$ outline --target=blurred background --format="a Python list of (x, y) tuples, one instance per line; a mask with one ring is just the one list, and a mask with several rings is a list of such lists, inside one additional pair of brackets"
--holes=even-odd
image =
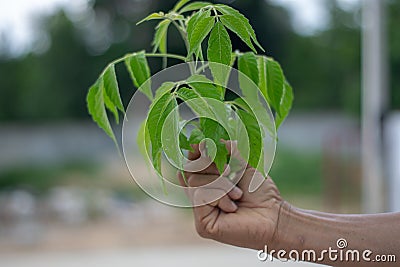
[[(182, 266), (191, 260), (191, 266), (260, 265), (254, 252), (235, 248), (200, 239), (195, 232), (190, 210), (165, 206), (146, 196), (135, 184), (111, 140), (91, 122), (86, 110), (85, 97), (88, 89), (108, 62), (127, 53), (144, 49), (149, 52), (155, 21), (136, 26), (136, 22), (151, 12), (171, 9), (176, 0), (17, 0), (11, 1), (0, 0), (0, 266), (108, 266), (143, 266), (147, 264), (162, 264), (166, 266)], [(400, 0), (382, 1), (386, 7), (379, 13), (382, 24), (378, 42), (382, 47), (377, 67), (384, 81), (381, 92), (384, 99), (372, 119), (382, 130), (372, 144), (381, 144), (375, 150), (382, 164), (375, 181), (380, 190), (365, 185), (369, 180), (364, 177), (366, 161), (362, 156), (369, 139), (362, 134), (368, 121), (364, 116), (369, 107), (362, 92), (369, 83), (363, 72), (369, 65), (363, 65), (370, 54), (362, 43), (368, 40), (363, 24), (363, 0), (228, 0), (211, 2), (228, 3), (242, 11), (250, 20), (266, 53), (279, 61), (294, 88), (295, 100), (292, 112), (280, 131), (276, 159), (270, 174), (278, 185), (284, 198), (296, 206), (330, 212), (357, 213), (369, 210), (365, 196), (371, 188), (382, 205), (372, 211), (385, 211), (393, 208), (389, 191), (393, 178), (400, 174), (393, 166), (400, 166), (399, 149), (385, 140), (398, 143), (399, 119), (394, 111), (400, 109), (400, 74), (400, 43)], [(126, 105), (135, 91), (123, 66), (117, 69), (122, 96)], [(169, 50), (175, 53), (183, 53), (184, 47), (175, 31), (171, 29), (169, 37)], [(154, 72), (161, 68), (161, 61), (151, 59), (150, 64)], [(235, 49), (247, 50), (243, 43), (233, 37)], [(118, 137), (121, 126), (115, 126)]]

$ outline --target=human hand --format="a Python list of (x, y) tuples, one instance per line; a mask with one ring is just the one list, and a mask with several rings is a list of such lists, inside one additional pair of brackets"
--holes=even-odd
[[(271, 178), (265, 179), (262, 174), (252, 167), (245, 164), (239, 181), (235, 187), (227, 177), (231, 173), (228, 167), (219, 180), (219, 174), (215, 164), (212, 164), (204, 170), (197, 172), (185, 172), (186, 181), (179, 172), (178, 175), (182, 185), (195, 188), (189, 191), (189, 196), (195, 207), (193, 209), (196, 229), (200, 236), (218, 241), (224, 243), (248, 248), (261, 249), (267, 244), (274, 242), (278, 222), (279, 210), (284, 203), (277, 188)], [(205, 154), (199, 150), (199, 146), (194, 146), (195, 152), (189, 154), (189, 160), (196, 160), (195, 162), (203, 162), (207, 161)], [(255, 191), (250, 193), (248, 189), (252, 179), (263, 180), (260, 187)], [(229, 152), (232, 149), (231, 157), (238, 157), (234, 143), (229, 141), (225, 143)]]

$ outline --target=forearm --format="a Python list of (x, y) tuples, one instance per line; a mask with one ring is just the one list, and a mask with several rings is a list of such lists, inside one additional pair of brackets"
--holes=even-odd
[[(363, 252), (369, 250), (372, 254), (367, 253), (367, 258), (374, 259), (376, 255), (395, 255), (396, 259), (400, 261), (400, 214), (360, 215), (340, 215), (308, 211), (295, 208), (285, 204), (281, 210), (274, 241), (271, 249), (278, 251), (282, 249), (288, 253), (294, 249), (301, 254), (305, 250), (313, 250), (316, 254), (316, 260), (312, 259), (308, 260), (320, 263), (337, 266), (377, 266), (376, 262), (366, 262), (363, 258)], [(353, 262), (350, 254), (346, 255), (347, 250), (357, 250), (360, 256), (360, 262)], [(345, 239), (347, 242), (347, 247), (343, 249), (338, 248), (337, 243), (338, 239)], [(384, 266), (396, 266), (394, 262), (382, 264)], [(351, 258), (346, 262), (346, 257)], [(338, 259), (334, 260), (336, 254)], [(341, 253), (343, 256), (341, 261)]]

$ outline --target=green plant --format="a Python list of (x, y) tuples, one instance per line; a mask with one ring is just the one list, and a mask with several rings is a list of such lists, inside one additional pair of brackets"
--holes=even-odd
[[(138, 137), (138, 142), (144, 155), (149, 151), (149, 157), (156, 171), (161, 175), (161, 163), (162, 153), (167, 154), (182, 164), (178, 156), (182, 150), (192, 150), (191, 144), (197, 144), (205, 140), (208, 152), (212, 157), (219, 171), (222, 171), (229, 158), (227, 149), (221, 140), (235, 139), (240, 141), (241, 136), (237, 133), (241, 128), (236, 121), (241, 120), (249, 140), (248, 145), (247, 157), (249, 164), (263, 171), (263, 138), (266, 134), (259, 121), (267, 115), (268, 109), (262, 106), (262, 102), (259, 98), (259, 92), (274, 111), (277, 129), (289, 113), (293, 99), (292, 88), (286, 80), (280, 65), (272, 58), (262, 55), (257, 55), (257, 49), (264, 51), (257, 39), (254, 31), (247, 18), (238, 11), (227, 5), (204, 2), (190, 2), (190, 0), (180, 0), (169, 13), (158, 12), (150, 15), (138, 23), (153, 20), (160, 20), (155, 29), (152, 54), (142, 51), (129, 54), (110, 63), (103, 71), (94, 85), (90, 88), (87, 98), (89, 112), (96, 123), (115, 141), (115, 137), (109, 122), (106, 109), (113, 113), (118, 124), (120, 112), (124, 113), (124, 109), (120, 96), (115, 71), (115, 64), (124, 62), (135, 86), (152, 101), (147, 118), (142, 124)], [(187, 80), (179, 82), (165, 82), (153, 95), (150, 82), (151, 73), (147, 61), (147, 57), (161, 57), (166, 68), (168, 58), (174, 58), (190, 64), (191, 75)], [(177, 28), (187, 49), (187, 55), (177, 55), (168, 53), (167, 44), (168, 29), (172, 26)], [(231, 68), (236, 64), (240, 73), (238, 81), (244, 96), (238, 96), (233, 100), (227, 100), (225, 87)], [(188, 125), (181, 119), (177, 108), (179, 100), (191, 107), (192, 111), (200, 116), (200, 120), (190, 123), (194, 128), (188, 137), (181, 125)], [(232, 44), (228, 30), (239, 37), (252, 51), (244, 53), (232, 50)], [(167, 126), (172, 138), (165, 146), (162, 142), (162, 128)], [(201, 73), (208, 66), (213, 76), (213, 82)], [(204, 52), (206, 52), (208, 63), (204, 63)], [(256, 84), (257, 90), (252, 90), (252, 84)], [(208, 45), (203, 45), (208, 36)], [(232, 111), (236, 112), (236, 117), (232, 117)], [(171, 140), (179, 136), (179, 141)]]

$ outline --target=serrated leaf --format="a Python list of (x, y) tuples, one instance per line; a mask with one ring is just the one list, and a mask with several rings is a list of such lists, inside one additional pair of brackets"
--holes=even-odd
[[(183, 87), (178, 90), (177, 94), (179, 98), (186, 102), (186, 103), (193, 111), (195, 113), (201, 116), (210, 117), (212, 118), (215, 117), (214, 112), (210, 109), (209, 105), (206, 100), (203, 99), (202, 96), (195, 91), (185, 87)], [(195, 101), (190, 101), (193, 100)]]
[(212, 5), (211, 3), (207, 2), (203, 2), (199, 1), (201, 2), (194, 2), (187, 5), (182, 8), (179, 12), (180, 13), (190, 12), (191, 11), (198, 10), (207, 6)]
[[(268, 111), (264, 105), (257, 99), (245, 97), (243, 98), (236, 98), (233, 102), (236, 106), (244, 110), (251, 115), (256, 117), (260, 125), (262, 125), (268, 132), (271, 137), (274, 138), (276, 137), (276, 133), (274, 125), (274, 123), (272, 115), (269, 115)], [(264, 129), (262, 133), (264, 137)]]
[(270, 102), (267, 91), (267, 80), (266, 57), (262, 56), (258, 56), (257, 59), (258, 63), (259, 81), (258, 85), (259, 89), (264, 97), (267, 101), (268, 102)]
[(221, 22), (217, 22), (211, 32), (210, 37), (208, 43), (208, 52), (207, 50), (208, 57), (208, 61), (212, 62), (221, 63), (219, 64), (210, 64), (209, 66), (214, 78), (215, 82), (218, 84), (225, 85), (228, 79), (229, 74), (231, 69), (230, 64), (232, 60), (232, 46), (230, 38), (228, 33), (225, 28)]
[(199, 18), (204, 14), (208, 14), (208, 17), (211, 14), (210, 11), (201, 11), (194, 13), (190, 18), (187, 24), (187, 30), (188, 38), (189, 40), (190, 36), (194, 30), (194, 29)]
[(258, 90), (257, 86), (259, 81), (258, 72), (258, 66), (256, 57), (253, 52), (249, 52), (239, 56), (238, 61), (238, 68), (240, 72), (239, 75), (239, 85), (243, 93), (243, 95), (251, 99), (258, 99)]
[(213, 82), (202, 75), (194, 75), (190, 77), (186, 81), (189, 86), (203, 97), (216, 99), (222, 101), (224, 96), (223, 97), (223, 92), (217, 87), (213, 84)]
[(246, 26), (241, 19), (233, 15), (221, 15), (220, 18), (221, 22), (229, 29), (233, 32), (244, 42), (256, 53), (257, 53), (257, 51), (254, 46), (252, 42), (251, 37)]
[(199, 49), (200, 46), (203, 41), (210, 32), (213, 27), (215, 22), (215, 18), (210, 16), (210, 12), (208, 11), (206, 12), (199, 12), (200, 16), (197, 19), (194, 25), (190, 28), (188, 26), (188, 32), (189, 44), (190, 48), (189, 51), (189, 55), (190, 55)]
[[(226, 148), (225, 144), (221, 142), (221, 139), (229, 140), (229, 136), (224, 127), (217, 122), (211, 119), (203, 118), (201, 121), (201, 127), (203, 131), (205, 138), (212, 139), (216, 147), (216, 151), (212, 152), (212, 151), (207, 151), (209, 157), (215, 153), (214, 163), (215, 163), (219, 173), (222, 173), (227, 162), (228, 151)], [(208, 150), (211, 148), (206, 142), (206, 146)]]
[(115, 120), (118, 125), (119, 123), (119, 117), (118, 110), (114, 104), (112, 103), (110, 99), (107, 95), (104, 89), (103, 90), (103, 94), (105, 107), (114, 115)]
[(89, 113), (92, 117), (93, 121), (96, 122), (99, 127), (104, 130), (107, 135), (117, 144), (116, 139), (108, 119), (105, 107), (104, 100), (103, 81), (100, 77), (93, 86), (91, 86), (87, 95), (87, 105)]
[(257, 59), (254, 53), (250, 52), (248, 52), (241, 55), (239, 56), (238, 63), (239, 70), (242, 72), (248, 77), (257, 85), (259, 81), (258, 70), (258, 66)]
[(282, 123), (288, 115), (291, 109), (294, 97), (293, 94), (293, 90), (289, 83), (286, 81), (284, 85), (284, 92), (281, 103), (280, 108), (280, 116), (278, 113), (275, 120), (276, 122), (276, 128), (278, 129)]
[(151, 143), (149, 133), (146, 126), (146, 120), (144, 120), (141, 124), (139, 128), (138, 134), (136, 140), (139, 151), (144, 159), (145, 159), (146, 163), (150, 160), (149, 155), (150, 147)]
[(159, 98), (166, 93), (170, 92), (176, 85), (174, 82), (165, 82), (156, 90), (155, 94), (155, 98), (154, 101), (155, 101)]
[(243, 110), (238, 110), (237, 112), (246, 129), (246, 133), (248, 137), (249, 145), (249, 155), (248, 162), (251, 166), (260, 170), (260, 167), (263, 174), (264, 172), (264, 166), (263, 162), (259, 162), (261, 158), (263, 147), (262, 131), (258, 122), (254, 115)]
[(151, 100), (153, 99), (150, 80), (146, 82), (151, 76), (150, 69), (148, 65), (144, 51), (135, 53), (125, 59), (125, 63), (128, 70), (135, 86), (142, 92)]
[(181, 1), (177, 2), (178, 3), (174, 6), (173, 11), (176, 12), (190, 1), (191, 0), (179, 0)]
[(222, 13), (222, 14), (235, 16), (236, 17), (240, 20), (241, 20), (244, 26), (246, 27), (247, 31), (250, 35), (250, 37), (257, 46), (264, 52), (266, 52), (265, 51), (261, 45), (257, 40), (255, 32), (248, 19), (242, 14), (237, 10), (231, 7), (226, 5), (218, 4), (219, 5), (215, 5), (216, 9)]
[(137, 23), (136, 25), (138, 25), (146, 21), (152, 20), (163, 19), (165, 18), (165, 14), (163, 12), (159, 12), (157, 13), (153, 13), (149, 15)]
[(267, 93), (270, 101), (270, 105), (274, 108), (278, 115), (282, 115), (281, 114), (280, 106), (284, 91), (284, 76), (280, 64), (272, 59), (268, 58), (266, 62), (267, 76)]
[(170, 25), (171, 21), (169, 20), (164, 20), (157, 25), (153, 41), (152, 43), (153, 47), (153, 52), (156, 52), (157, 50), (161, 53), (167, 53), (167, 39), (168, 29)]
[(103, 78), (103, 82), (105, 93), (108, 97), (110, 101), (116, 108), (122, 112), (125, 112), (124, 109), (120, 95), (115, 71), (115, 67), (114, 65), (110, 65), (106, 70), (104, 73)]
[(204, 75), (199, 74), (195, 74), (191, 76), (185, 81), (190, 84), (191, 83), (206, 83), (213, 84), (213, 82)]
[(181, 131), (179, 134), (179, 145), (181, 149), (184, 149), (192, 152), (194, 151), (190, 144), (191, 144), (185, 134)]
[(191, 134), (189, 138), (189, 143), (192, 144), (199, 144), (205, 137), (203, 133), (200, 129), (196, 128), (194, 128), (191, 132)]
[(179, 111), (177, 107), (177, 103), (175, 97), (169, 102), (172, 103), (171, 110), (167, 109), (166, 118), (162, 125), (161, 130), (161, 138), (162, 148), (166, 156), (170, 161), (172, 163), (174, 163), (179, 167), (183, 166), (183, 162), (184, 158), (180, 150), (180, 143), (179, 138), (176, 137), (180, 135), (179, 120)]
[(164, 123), (169, 113), (175, 108), (176, 104), (175, 97), (171, 94), (164, 94), (150, 106), (149, 114), (148, 115), (146, 125), (150, 136), (152, 156), (153, 164), (156, 170), (161, 174), (161, 162), (159, 165), (158, 163), (160, 155), (160, 151), (162, 151), (161, 133), (164, 126)]
[(229, 66), (231, 62), (232, 46), (230, 38), (228, 33), (222, 23), (218, 21), (211, 32), (208, 44), (208, 61), (220, 63), (224, 64)]

